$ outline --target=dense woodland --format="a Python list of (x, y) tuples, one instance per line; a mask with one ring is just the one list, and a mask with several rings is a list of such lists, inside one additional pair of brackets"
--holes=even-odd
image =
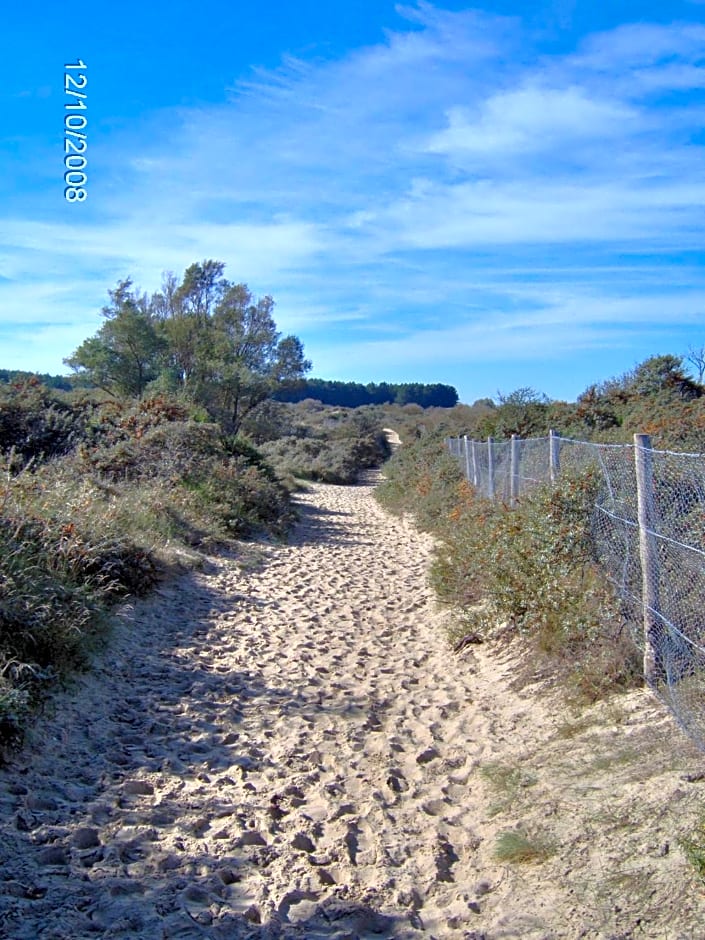
[(316, 379), (305, 379), (296, 383), (294, 387), (285, 388), (274, 396), (277, 400), (287, 402), (297, 402), (308, 398), (317, 400), (324, 404), (345, 407), (360, 407), (365, 405), (394, 404), (414, 404), (424, 407), (437, 407), (450, 408), (458, 403), (458, 394), (454, 387), (437, 383), (432, 384), (412, 383), (369, 383), (365, 385), (355, 382), (347, 382)]

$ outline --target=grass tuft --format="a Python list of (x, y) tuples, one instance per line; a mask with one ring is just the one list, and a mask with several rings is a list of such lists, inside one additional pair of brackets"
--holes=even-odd
[(678, 843), (685, 855), (686, 859), (693, 869), (698, 880), (705, 885), (705, 821), (689, 836), (679, 839)]
[(524, 834), (515, 830), (501, 832), (497, 838), (494, 853), (496, 860), (512, 864), (544, 861), (555, 853), (555, 847), (548, 842), (540, 839), (530, 839)]

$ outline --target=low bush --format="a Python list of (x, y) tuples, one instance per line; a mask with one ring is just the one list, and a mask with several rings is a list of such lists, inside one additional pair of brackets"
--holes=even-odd
[(0, 385), (0, 453), (12, 454), (11, 469), (19, 469), (31, 460), (37, 462), (66, 454), (72, 451), (85, 433), (86, 421), (82, 410), (69, 405), (60, 395), (44, 387), (35, 379), (31, 378), (11, 385)]
[(354, 484), (363, 470), (379, 466), (389, 455), (389, 445), (378, 421), (364, 413), (355, 413), (345, 409), (329, 409), (314, 413), (316, 419), (307, 425), (300, 425), (295, 433), (264, 443), (261, 447), (262, 452), (282, 478), (293, 478), (345, 485)]
[(95, 575), (80, 577), (74, 566), (57, 557), (50, 546), (51, 538), (43, 525), (5, 516), (0, 517), (0, 744), (19, 741), (29, 708), (36, 703), (48, 683), (72, 670), (86, 665), (90, 651), (104, 625), (103, 617), (110, 583)]
[(393, 457), (385, 466), (385, 480), (376, 491), (377, 498), (386, 508), (397, 514), (408, 512), (413, 514), (419, 527), (426, 531), (439, 532), (457, 506), (460, 492), (463, 486), (463, 476), (457, 461), (445, 450), (441, 436), (429, 434), (399, 448)]

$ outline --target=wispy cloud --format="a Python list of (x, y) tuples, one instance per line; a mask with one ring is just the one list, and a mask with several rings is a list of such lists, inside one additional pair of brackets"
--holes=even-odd
[[(705, 148), (701, 130), (705, 116), (705, 27), (698, 23), (630, 23), (585, 37), (569, 52), (548, 53), (518, 19), (474, 11), (448, 12), (424, 2), (397, 8), (402, 20), (377, 43), (336, 58), (284, 57), (278, 69), (253, 69), (247, 80), (234, 82), (217, 104), (159, 111), (139, 119), (140, 150), (133, 148), (134, 128), (103, 133), (94, 144), (95, 181), (90, 212), (67, 221), (51, 213), (1, 219), (0, 254), (0, 296), (5, 317), (17, 319), (19, 309), (31, 302), (37, 320), (45, 319), (52, 303), (72, 338), (79, 326), (92, 324), (109, 285), (130, 273), (144, 289), (157, 289), (163, 268), (179, 272), (194, 260), (212, 256), (228, 262), (227, 275), (274, 295), (282, 328), (300, 331), (319, 369), (330, 375), (354, 362), (376, 363), (382, 379), (422, 361), (443, 381), (459, 381), (444, 370), (481, 355), (527, 361), (559, 348), (564, 354), (640, 342), (637, 326), (656, 331), (662, 315), (677, 328), (692, 328), (703, 276), (696, 263), (684, 268), (682, 254), (699, 252), (705, 223)], [(40, 268), (49, 282), (40, 290), (33, 277)], [(69, 310), (64, 291), (71, 288), (77, 300)]]
[(586, 141), (606, 140), (624, 137), (626, 122), (637, 123), (638, 115), (634, 109), (614, 102), (590, 97), (585, 90), (575, 86), (557, 89), (526, 86), (492, 96), (480, 103), (480, 112), (476, 117), (466, 108), (451, 108), (447, 113), (448, 127), (430, 138), (425, 150), (451, 157), (472, 154), (484, 157), (508, 153), (514, 155), (553, 150), (557, 145), (579, 146)]

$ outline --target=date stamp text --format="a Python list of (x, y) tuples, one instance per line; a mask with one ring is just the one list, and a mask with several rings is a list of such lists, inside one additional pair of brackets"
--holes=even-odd
[(64, 65), (64, 92), (67, 99), (64, 106), (65, 111), (64, 120), (64, 197), (69, 202), (83, 202), (87, 197), (86, 183), (87, 179), (86, 169), (87, 165), (86, 151), (87, 147), (87, 95), (86, 91), (87, 83), (86, 65), (80, 58), (77, 62)]

